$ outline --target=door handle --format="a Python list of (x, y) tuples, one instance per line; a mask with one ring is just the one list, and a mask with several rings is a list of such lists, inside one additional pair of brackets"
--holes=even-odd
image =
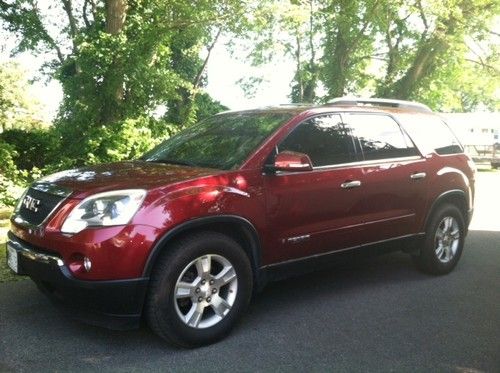
[(361, 181), (355, 180), (353, 181), (348, 181), (341, 184), (341, 188), (345, 189), (349, 189), (354, 188), (361, 186)]
[(424, 172), (420, 172), (418, 173), (414, 173), (410, 175), (410, 178), (414, 180), (423, 179), (426, 177), (426, 173)]

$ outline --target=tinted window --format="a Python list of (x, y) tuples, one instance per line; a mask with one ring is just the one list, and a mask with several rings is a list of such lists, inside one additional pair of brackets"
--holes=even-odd
[(256, 112), (242, 112), (216, 115), (184, 130), (160, 144), (141, 158), (146, 161), (179, 164), (224, 169), (232, 169), (240, 166), (243, 161), (273, 132), (283, 123), (291, 118), (292, 114), (288, 113)]
[(373, 160), (404, 157), (418, 155), (418, 152), (414, 145), (407, 135), (403, 132), (398, 123), (388, 116), (384, 115), (368, 114), (345, 114), (345, 120), (351, 130), (353, 135), (356, 139), (356, 145), (363, 155), (365, 160)]
[(311, 159), (314, 166), (322, 166), (338, 164), (354, 161), (353, 146), (352, 138), (343, 124), (339, 115), (324, 115), (309, 119), (301, 124), (291, 132), (285, 140), (278, 147), (278, 151), (293, 151), (307, 154)]
[(437, 116), (425, 115), (404, 115), (403, 118), (404, 119), (403, 124), (405, 128), (419, 146), (423, 146), (429, 151), (436, 151), (439, 155), (450, 154), (463, 153), (463, 148), (459, 141), (444, 121)]

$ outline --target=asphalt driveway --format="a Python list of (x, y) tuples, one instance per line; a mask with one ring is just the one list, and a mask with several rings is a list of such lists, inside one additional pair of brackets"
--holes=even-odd
[[(407, 255), (394, 253), (372, 258), (362, 257), (352, 262), (337, 265), (327, 271), (307, 275), (269, 285), (253, 302), (241, 323), (227, 339), (215, 345), (194, 350), (179, 350), (170, 347), (144, 327), (136, 331), (118, 332), (87, 326), (68, 319), (51, 305), (29, 280), (0, 284), (0, 371), (208, 371), (400, 371), (500, 372), (500, 223), (487, 218), (486, 213), (497, 215), (491, 208), (497, 202), (483, 201), (484, 207), (478, 214), (467, 241), (463, 257), (455, 271), (444, 277), (427, 276), (416, 271)], [(484, 187), (498, 189), (500, 184), (496, 173)]]

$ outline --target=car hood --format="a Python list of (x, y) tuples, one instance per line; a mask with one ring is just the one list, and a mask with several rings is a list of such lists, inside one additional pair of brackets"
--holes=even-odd
[(71, 189), (75, 198), (84, 197), (91, 194), (112, 190), (127, 189), (150, 189), (183, 181), (211, 175), (215, 175), (224, 171), (219, 170), (186, 166), (156, 163), (140, 161), (121, 162), (104, 164), (86, 167), (59, 172), (48, 176), (40, 180), (39, 183), (44, 183), (55, 184), (62, 187)]

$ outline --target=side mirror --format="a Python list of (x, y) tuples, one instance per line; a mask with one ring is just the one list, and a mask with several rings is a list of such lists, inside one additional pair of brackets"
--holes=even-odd
[(280, 171), (290, 172), (305, 171), (309, 171), (313, 170), (312, 162), (308, 155), (301, 153), (289, 151), (284, 151), (277, 154), (274, 161), (274, 164), (266, 166), (266, 169), (273, 172)]

